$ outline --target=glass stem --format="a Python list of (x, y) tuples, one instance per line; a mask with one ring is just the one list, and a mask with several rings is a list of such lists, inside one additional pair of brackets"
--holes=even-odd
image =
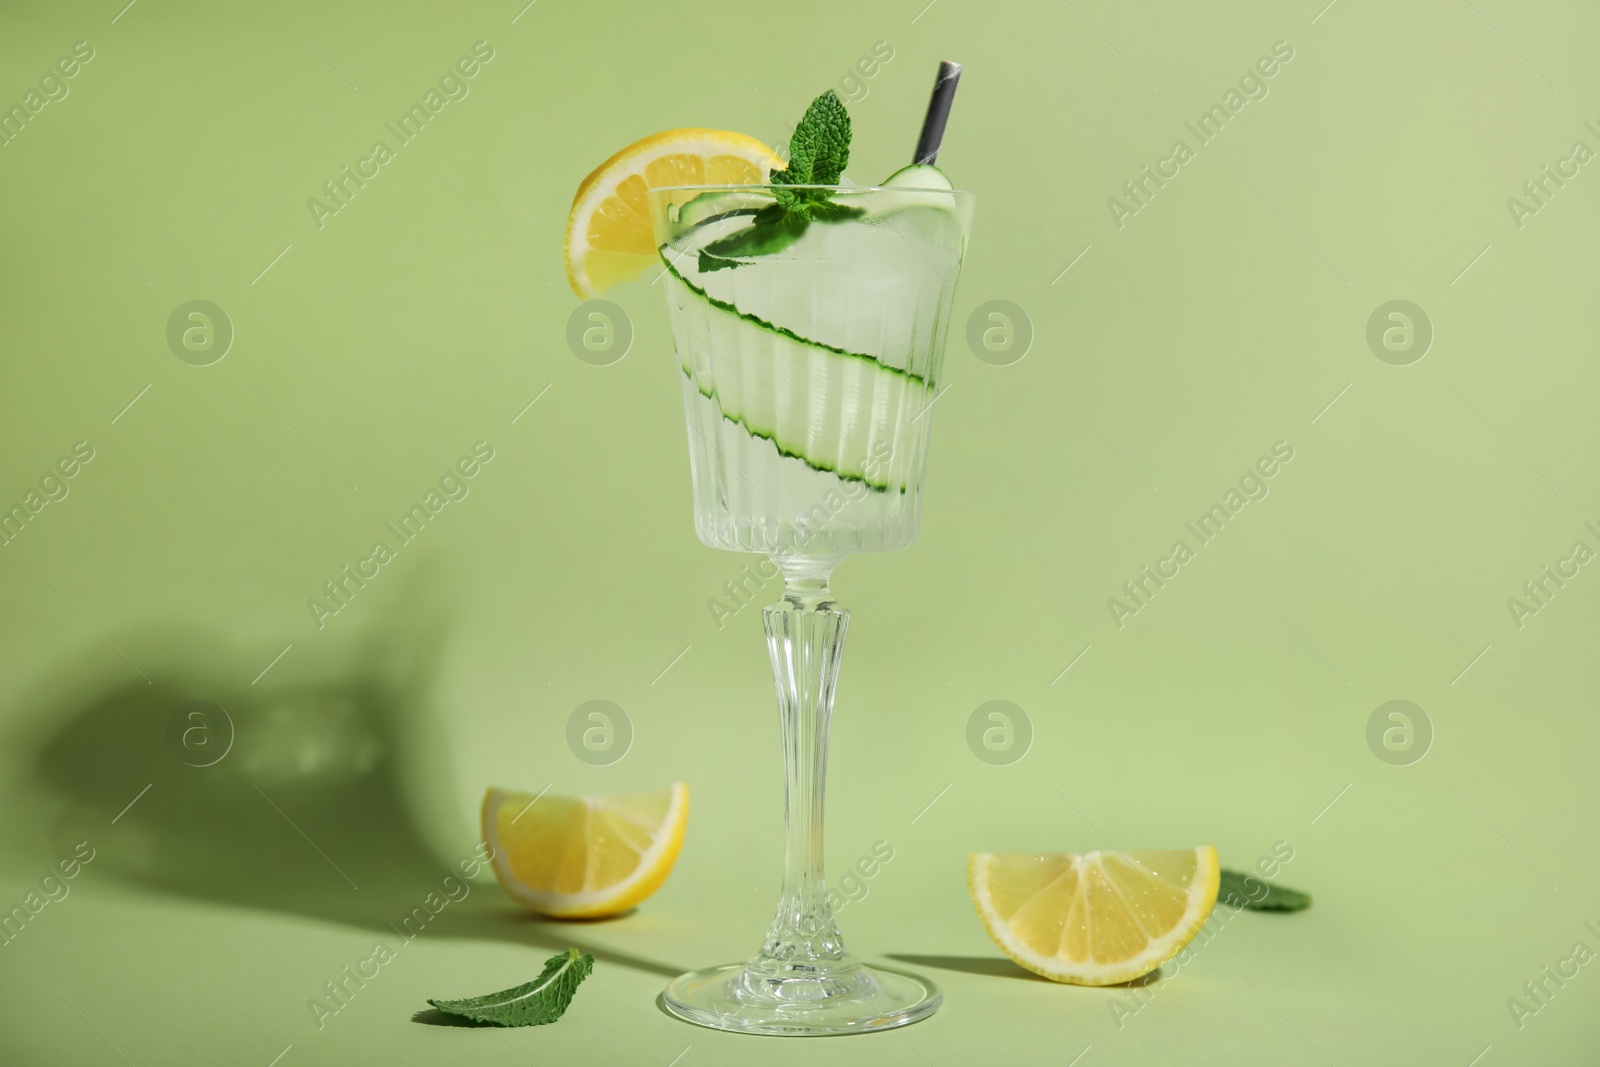
[(784, 599), (763, 611), (780, 715), (785, 768), (785, 866), (780, 902), (761, 954), (748, 965), (749, 977), (762, 985), (767, 995), (804, 1001), (850, 994), (858, 983), (859, 964), (849, 956), (832, 917), (823, 872), (823, 825), (828, 736), (834, 693), (850, 613), (830, 600), (827, 578), (837, 560), (778, 559), (787, 579)]

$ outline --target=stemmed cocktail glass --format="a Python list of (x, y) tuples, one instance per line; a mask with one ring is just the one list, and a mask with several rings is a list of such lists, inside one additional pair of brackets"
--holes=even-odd
[[(906, 548), (918, 533), (925, 463), (952, 297), (970, 227), (974, 199), (963, 191), (902, 186), (879, 188), (771, 186), (678, 187), (651, 191), (686, 413), (697, 533), (711, 548), (767, 554), (784, 575), (784, 597), (763, 612), (781, 719), (786, 784), (785, 869), (777, 914), (759, 952), (745, 962), (685, 974), (668, 985), (664, 1003), (674, 1014), (701, 1025), (750, 1033), (808, 1035), (866, 1032), (910, 1023), (936, 1011), (942, 996), (932, 982), (913, 974), (863, 965), (847, 951), (827, 903), (822, 861), (824, 788), (829, 722), (849, 613), (832, 600), (828, 579), (845, 556)], [(831, 204), (786, 243), (731, 260), (715, 253), (797, 193), (825, 194)]]

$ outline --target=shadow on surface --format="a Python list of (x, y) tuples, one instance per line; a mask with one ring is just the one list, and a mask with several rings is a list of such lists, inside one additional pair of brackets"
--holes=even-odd
[(490, 1023), (482, 1022), (450, 1014), (431, 1007), (414, 1013), (411, 1018), (413, 1022), (431, 1026), (473, 1028), (486, 1028), (495, 1025)]
[(992, 977), (1003, 977), (1043, 982), (1048, 980), (1030, 972), (1005, 957), (986, 957), (897, 954), (887, 954), (886, 958), (911, 965)]
[(439, 918), (444, 936), (482, 940), (517, 940), (553, 955), (574, 948), (595, 958), (597, 963), (613, 965), (674, 979), (689, 969), (617, 950), (593, 943), (588, 935), (598, 925), (593, 922), (575, 922), (545, 919), (530, 914), (503, 899), (495, 886), (474, 888), (470, 907), (464, 900), (462, 909), (454, 915), (447, 913)]
[(592, 945), (595, 924), (568, 926), (531, 917), (489, 882), (464, 879), (481, 867), (466, 825), (433, 835), (433, 840), (461, 839), (460, 853), (446, 856), (431, 846), (422, 824), (454, 800), (441, 756), (448, 739), (432, 706), (453, 604), (409, 594), (389, 613), (396, 621), (381, 639), (339, 655), (296, 644), (289, 659), (250, 681), (261, 666), (259, 651), (246, 655), (192, 631), (118, 636), (135, 654), (148, 684), (129, 670), (106, 677), (104, 668), (64, 667), (3, 747), (30, 765), (18, 804), (49, 827), (49, 855), (67, 855), (79, 840), (93, 845), (95, 874), (175, 897), (295, 915), (371, 930), (393, 945), (421, 936), (520, 943), (549, 955), (574, 946), (603, 962), (672, 978), (685, 969)]
[[(1043, 982), (1051, 981), (1028, 970), (1005, 957), (943, 956), (903, 954), (888, 954), (886, 958), (913, 965), (960, 972), (990, 977), (1004, 977)], [(1161, 974), (1159, 968), (1139, 978), (1099, 988), (1124, 988), (1148, 986), (1160, 980)]]
[(1128, 988), (1143, 987), (1155, 984), (1161, 980), (1163, 976), (1160, 967), (1140, 977), (1126, 982), (1114, 984), (1105, 988)]

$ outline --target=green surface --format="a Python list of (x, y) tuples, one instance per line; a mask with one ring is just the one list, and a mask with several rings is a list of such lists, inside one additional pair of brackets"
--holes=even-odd
[[(5, 387), (0, 425), (0, 505), (19, 504), (78, 442), (88, 442), (0, 558), (1, 891), (18, 906), (62, 860), (76, 873), (0, 953), (0, 1059), (9, 1064), (643, 1064), (1044, 1062), (1098, 1064), (1591, 1064), (1600, 980), (1573, 947), (1600, 948), (1594, 781), (1600, 533), (1594, 301), (1600, 176), (1574, 142), (1600, 149), (1595, 7), (1571, 2), (1115, 4), (572, 4), (178, 4), (8, 5), (0, 20), (0, 103), (18, 102), (82, 40), (94, 53), (0, 152)], [(677, 379), (660, 292), (644, 283), (613, 294), (635, 327), (628, 357), (596, 367), (569, 352), (560, 242), (572, 189), (595, 164), (639, 135), (696, 123), (784, 141), (793, 115), (829, 84), (851, 101), (853, 176), (874, 181), (906, 162), (938, 59), (967, 65), (940, 166), (980, 200), (939, 403), (922, 540), (911, 552), (847, 563), (834, 590), (855, 612), (833, 736), (828, 852), (835, 873), (887, 842), (894, 859), (857, 878), (839, 920), (855, 951), (935, 976), (948, 998), (935, 1018), (901, 1032), (809, 1043), (722, 1035), (672, 1021), (655, 1002), (669, 976), (753, 952), (776, 897), (780, 795), (775, 716), (756, 606), (777, 592), (753, 565), (695, 542)], [(1279, 877), (1317, 899), (1303, 915), (1233, 917), (1174, 977), (1136, 990), (1090, 991), (1036, 981), (1000, 959), (971, 912), (962, 878), (967, 851), (1184, 847), (1204, 842), (1238, 870), (1292, 848)], [(633, 916), (573, 928), (525, 921), (473, 867), (475, 806), (486, 785), (600, 791), (691, 783), (694, 825), (672, 880)], [(414, 1023), (429, 997), (468, 996), (523, 983), (569, 944), (594, 954), (597, 968), (559, 1024), (505, 1032)], [(168, 749), (168, 719), (190, 699), (221, 703), (239, 724), (235, 746), (214, 767), (189, 767)], [(629, 713), (632, 749), (609, 767), (579, 761), (565, 741), (573, 708), (603, 697)], [(168, 317), (196, 298), (224, 307), (236, 333), (224, 360), (196, 367), (168, 349)], [(1020, 363), (995, 367), (967, 351), (967, 320), (991, 299), (1025, 308), (1034, 340)], [(1009, 766), (980, 761), (966, 741), (973, 709), (1000, 698), (1026, 709), (1032, 749)], [(1368, 317), (1396, 298), (1425, 308), (1434, 331), (1422, 361), (1394, 366), (1368, 348)], [(1432, 722), (1431, 751), (1406, 767), (1375, 757), (1368, 720), (1388, 700), (1414, 701)], [(1281, 40), (1294, 51), (1232, 119), (1206, 144), (1187, 131)], [(307, 1003), (348, 967), (378, 971), (320, 1030)], [(1118, 625), (1106, 601), (1163, 560), (1172, 578)], [(374, 575), (344, 607), (307, 608), (346, 564)], [(387, 132), (465, 57), (421, 134)], [(307, 207), (346, 165), (374, 174), (340, 206)], [(442, 509), (409, 544), (386, 531), (433, 490)], [(1186, 530), (1237, 486), (1237, 513), (1208, 544)], [(1171, 177), (1137, 212), (1120, 187), (1164, 163)], [(1547, 165), (1577, 170), (1538, 207), (1521, 189)], [(1521, 592), (1546, 565), (1577, 573), (1536, 603)]]

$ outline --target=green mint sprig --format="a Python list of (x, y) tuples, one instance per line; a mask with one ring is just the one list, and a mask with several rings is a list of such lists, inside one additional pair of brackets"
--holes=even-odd
[(864, 213), (861, 209), (832, 202), (829, 189), (786, 188), (792, 186), (837, 185), (848, 162), (851, 128), (849, 113), (832, 89), (827, 91), (812, 102), (790, 139), (788, 168), (772, 172), (769, 181), (774, 188), (774, 202), (756, 213), (749, 228), (706, 245), (699, 253), (699, 269), (702, 273), (741, 266), (739, 259), (778, 252), (794, 243), (814, 221), (832, 222), (857, 217)]
[(548, 959), (540, 976), (532, 982), (496, 993), (458, 1000), (429, 999), (429, 1003), (441, 1011), (482, 1023), (507, 1027), (549, 1024), (558, 1020), (570, 1004), (579, 984), (592, 973), (594, 961), (591, 955), (582, 955), (574, 948)]
[[(790, 139), (788, 167), (784, 170), (772, 172), (770, 183), (777, 186), (810, 185), (836, 185), (848, 164), (851, 135), (851, 123), (847, 110), (831, 88), (812, 102)], [(778, 203), (787, 206), (827, 200), (828, 190), (779, 190), (776, 195)]]

